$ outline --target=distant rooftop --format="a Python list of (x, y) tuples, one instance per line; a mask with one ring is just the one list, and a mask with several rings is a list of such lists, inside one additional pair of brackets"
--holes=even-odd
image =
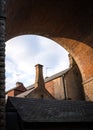
[[(60, 77), (68, 72), (71, 68), (68, 68), (68, 69), (61, 71), (51, 76), (45, 78), (45, 82), (47, 82), (57, 78)], [(28, 90), (34, 87), (34, 84), (30, 85), (27, 87), (27, 91)]]
[(60, 77), (68, 72), (71, 68), (68, 68), (68, 69), (61, 71), (60, 72), (53, 75), (49, 77), (45, 78), (45, 82), (47, 82), (57, 78)]
[(36, 88), (33, 88), (35, 87), (31, 88), (28, 90), (24, 92), (22, 92), (22, 93), (17, 95), (16, 97), (25, 97), (26, 96)]

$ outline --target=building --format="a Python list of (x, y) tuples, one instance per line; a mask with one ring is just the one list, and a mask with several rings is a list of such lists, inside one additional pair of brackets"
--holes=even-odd
[(36, 98), (48, 98), (46, 99), (50, 98), (48, 99), (54, 98), (49, 92), (49, 90), (48, 92), (46, 88), (45, 87), (45, 83), (43, 77), (42, 68), (43, 66), (39, 64), (37, 64), (36, 67), (36, 77), (35, 81), (34, 88), (31, 92), (26, 95), (25, 97)]
[[(92, 18), (93, 12), (93, 6), (92, 1), (70, 0), (64, 1), (66, 0), (45, 0), (47, 1), (41, 0), (17, 0), (12, 0), (14, 1), (8, 0), (1, 0), (0, 3), (0, 130), (4, 130), (5, 124), (5, 71), (5, 41), (6, 41), (21, 34), (21, 35), (28, 34), (38, 34), (43, 36), (47, 36), (49, 38), (54, 39), (54, 41), (58, 42), (58, 44), (65, 47), (73, 56), (76, 60), (81, 72), (83, 81), (83, 85), (86, 98), (86, 102), (88, 100), (93, 101), (93, 48), (93, 16)], [(93, 128), (88, 127), (88, 130)], [(84, 130), (87, 129), (85, 126)], [(92, 108), (90, 108), (89, 112)]]
[[(47, 94), (52, 96), (56, 99), (61, 100), (84, 100), (84, 92), (82, 84), (82, 78), (79, 70), (77, 65), (72, 57), (69, 54), (69, 59), (70, 63), (69, 68), (56, 74), (49, 77), (45, 78), (45, 81), (43, 78), (42, 69), (42, 65), (36, 65), (36, 79), (35, 84), (31, 85), (32, 86), (27, 87), (27, 91), (24, 92), (16, 96), (19, 97), (34, 97), (32, 96), (33, 94), (35, 98), (36, 97), (40, 98), (40, 96), (43, 98), (45, 98), (44, 93), (48, 93)], [(36, 91), (38, 91), (38, 95), (39, 93), (41, 93), (40, 95), (39, 96), (35, 96)], [(43, 89), (42, 94), (41, 91), (39, 90)], [(38, 89), (39, 87), (40, 89)]]
[[(19, 94), (14, 97), (8, 97), (8, 99), (6, 105), (6, 129), (9, 130), (11, 129), (16, 130), (21, 130), (19, 129), (26, 130), (34, 129), (38, 130), (40, 129), (42, 130), (44, 129), (49, 130), (54, 129), (52, 130), (65, 129), (69, 129), (69, 127), (73, 130), (77, 128), (77, 129), (81, 129), (83, 128), (87, 130), (89, 130), (88, 122), (89, 122), (93, 121), (93, 113), (92, 109), (93, 107), (93, 103), (91, 102), (82, 101), (80, 100), (84, 100), (84, 96), (82, 84), (82, 80), (81, 75), (77, 66), (73, 58), (69, 57), (71, 61), (70, 64), (69, 68), (54, 75), (50, 77), (45, 78), (45, 81), (43, 78), (42, 68), (43, 66), (39, 64), (36, 65), (36, 75), (35, 84), (32, 85), (28, 87), (26, 91)], [(77, 122), (77, 127), (76, 124), (69, 124), (72, 122)], [(82, 126), (83, 122), (86, 122), (86, 125)], [(56, 122), (53, 125), (52, 122)], [(59, 125), (58, 121), (59, 122), (61, 123)], [(47, 122), (49, 123), (51, 124), (47, 124)], [(79, 124), (81, 121), (81, 125)], [(40, 125), (41, 122), (41, 127)]]
[(9, 96), (13, 96), (13, 97), (18, 95), (19, 94), (24, 92), (27, 91), (27, 90), (23, 84), (24, 83), (18, 82), (16, 82), (16, 87), (13, 88), (6, 92), (6, 95)]
[(62, 130), (92, 130), (93, 128), (93, 104), (90, 100), (89, 102), (83, 101), (62, 100), (49, 99), (45, 99), (27, 98), (9, 97), (7, 102), (6, 109), (6, 130)]

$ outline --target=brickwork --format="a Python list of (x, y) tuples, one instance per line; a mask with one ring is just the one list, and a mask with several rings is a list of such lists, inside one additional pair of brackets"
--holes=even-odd
[(24, 83), (18, 82), (17, 81), (16, 85), (17, 86), (7, 92), (6, 93), (7, 96), (15, 96), (21, 93), (26, 91), (27, 90), (23, 84)]
[(7, 95), (8, 96), (14, 96), (14, 90), (12, 90), (8, 92)]
[[(83, 82), (88, 80), (93, 77), (93, 60), (90, 59), (93, 59), (93, 19), (92, 14), (93, 16), (93, 10), (92, 3), (87, 1), (80, 1), (72, 0), (68, 1), (60, 0), (47, 0), (45, 1), (41, 0), (35, 1), (37, 0), (33, 0), (33, 2), (29, 0), (28, 1), (22, 0), (13, 0), (13, 2), (9, 1), (7, 5), (7, 26), (6, 24), (7, 31), (6, 38), (7, 40), (13, 37), (17, 36), (21, 34), (35, 34), (43, 36), (45, 36), (52, 39), (65, 48), (74, 58), (77, 63), (81, 73), (83, 80)], [(84, 88), (86, 94), (92, 94), (88, 92), (86, 92), (90, 89), (85, 90)], [(92, 98), (89, 100), (93, 100), (92, 95), (87, 95)], [(93, 93), (92, 85), (90, 88), (92, 92)], [(87, 85), (89, 84), (89, 86), (92, 84), (88, 82)], [(21, 29), (20, 27), (21, 24)]]
[(45, 83), (45, 87), (49, 92), (49, 94), (50, 92), (53, 97), (54, 95), (54, 84), (53, 80)]
[[(90, 94), (87, 96), (91, 97), (90, 100), (92, 101), (93, 99), (91, 94), (93, 93), (92, 85), (90, 81), (90, 79), (93, 78), (93, 60), (90, 59), (93, 59), (93, 48), (81, 42), (74, 40), (64, 38), (60, 38), (60, 42), (58, 39), (54, 38), (56, 41), (60, 43), (60, 45), (61, 45), (66, 49), (68, 50), (71, 55), (72, 55), (76, 62), (78, 66), (81, 73), (82, 79), (82, 83), (85, 82), (89, 81), (87, 84), (87, 89), (88, 88), (86, 91), (86, 87), (84, 88), (85, 94), (85, 95)], [(91, 92), (91, 93), (89, 92), (90, 90)], [(89, 89), (88, 87), (89, 86)]]
[(0, 130), (4, 130), (5, 128), (5, 4), (6, 0), (0, 0)]
[(60, 100), (64, 99), (64, 91), (63, 86), (62, 75), (61, 77), (57, 77), (57, 78), (45, 83), (45, 86), (49, 93), (56, 99)]
[(35, 98), (48, 98), (49, 99), (54, 98), (47, 90), (45, 87), (45, 84), (43, 76), (43, 65), (38, 64), (34, 67), (36, 67), (36, 72), (35, 85), (35, 89), (30, 92), (26, 97)]
[(43, 75), (43, 70), (42, 72), (43, 68), (43, 65), (38, 64), (34, 67), (36, 67), (36, 73), (35, 84), (35, 88), (39, 87), (40, 88), (45, 88), (45, 85)]
[(86, 100), (92, 100), (93, 98), (93, 90), (92, 92), (93, 88), (93, 80), (91, 80), (83, 84), (85, 93), (86, 95), (85, 96)]

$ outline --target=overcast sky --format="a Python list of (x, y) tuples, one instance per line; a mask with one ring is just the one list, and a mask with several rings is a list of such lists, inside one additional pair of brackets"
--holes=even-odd
[(68, 52), (63, 48), (55, 42), (47, 38), (39, 36), (33, 35), (26, 35), (22, 36), (19, 36), (11, 39), (6, 42), (6, 60), (5, 58), (6, 64), (6, 91), (14, 87), (15, 87), (16, 82), (18, 81), (22, 82), (25, 86), (26, 87), (34, 83), (35, 81), (35, 65), (37, 64), (41, 64), (44, 66), (43, 69), (43, 73), (44, 77), (53, 75), (69, 67)]

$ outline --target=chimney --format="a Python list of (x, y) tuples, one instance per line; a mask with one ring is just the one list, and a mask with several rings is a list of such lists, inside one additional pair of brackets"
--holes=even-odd
[(69, 54), (68, 54), (70, 65), (69, 63), (69, 67), (74, 67), (72, 66), (76, 65), (76, 63), (73, 57)]
[(42, 87), (40, 88), (45, 88), (45, 85), (43, 75), (43, 65), (38, 64), (34, 67), (36, 67), (36, 75), (35, 84), (35, 88), (40, 87), (38, 88)]
[(16, 82), (16, 87), (23, 86), (23, 83), (19, 82)]

